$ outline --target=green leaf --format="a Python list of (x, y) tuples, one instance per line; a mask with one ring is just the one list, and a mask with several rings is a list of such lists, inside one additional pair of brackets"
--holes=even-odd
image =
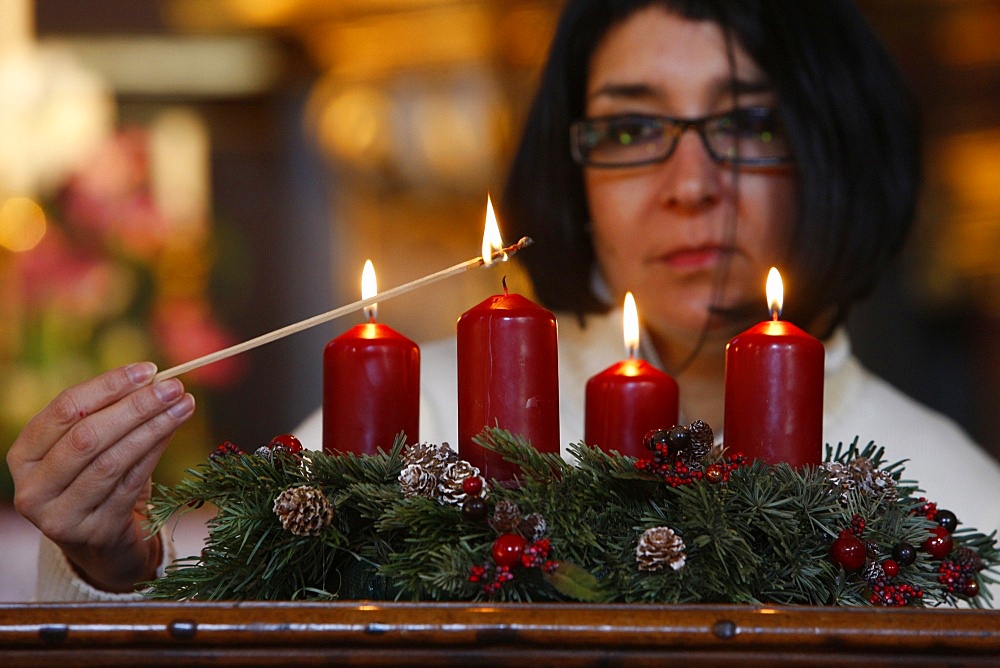
[(554, 572), (545, 574), (545, 579), (556, 591), (572, 599), (584, 602), (605, 602), (614, 599), (613, 594), (605, 589), (597, 578), (588, 571), (574, 564), (562, 561)]

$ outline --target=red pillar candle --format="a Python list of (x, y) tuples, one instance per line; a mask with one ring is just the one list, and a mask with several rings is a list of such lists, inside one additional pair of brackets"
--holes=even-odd
[(626, 294), (623, 321), (624, 338), (628, 357), (590, 378), (586, 385), (585, 400), (585, 443), (608, 451), (615, 450), (624, 455), (638, 457), (648, 456), (643, 443), (643, 436), (650, 430), (671, 427), (678, 422), (678, 385), (672, 377), (642, 360), (634, 359), (639, 337), (638, 317), (633, 296), (630, 292)]
[(822, 463), (823, 392), (825, 351), (822, 343), (793, 324), (779, 320), (782, 296), (780, 275), (772, 268), (766, 285), (773, 320), (763, 322), (734, 337), (726, 347), (724, 440), (727, 450), (732, 453), (741, 452), (752, 459), (759, 458), (771, 463), (785, 462), (793, 466)]
[(464, 313), (457, 322), (459, 455), (479, 468), (484, 476), (501, 480), (512, 480), (520, 471), (496, 453), (479, 447), (471, 440), (487, 426), (498, 426), (526, 439), (540, 452), (559, 453), (559, 400), (556, 320), (552, 313), (520, 295), (507, 293), (506, 288), (504, 294), (490, 297)]
[[(388, 450), (398, 432), (404, 432), (409, 442), (417, 442), (419, 426), (419, 378), (420, 356), (417, 345), (388, 326), (375, 322), (375, 305), (365, 309), (370, 322), (358, 325), (330, 341), (324, 349), (323, 450), (328, 453), (336, 451), (365, 455), (374, 455), (379, 447)], [(374, 272), (369, 261), (365, 266), (363, 282), (363, 299), (375, 295)]]
[[(492, 296), (465, 312), (457, 323), (457, 342), (459, 455), (477, 467), (485, 477), (505, 481), (511, 480), (520, 473), (517, 467), (507, 462), (498, 454), (480, 447), (472, 441), (487, 426), (498, 426), (526, 439), (540, 452), (560, 453), (557, 333), (556, 319), (552, 313), (520, 295), (509, 294), (504, 282), (504, 294)], [(484, 263), (492, 262), (493, 249), (503, 247), (492, 209), (488, 203), (486, 228), (483, 244)]]

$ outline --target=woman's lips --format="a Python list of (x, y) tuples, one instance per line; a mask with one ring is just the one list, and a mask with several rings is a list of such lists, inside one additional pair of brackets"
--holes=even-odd
[(725, 256), (732, 252), (729, 248), (718, 246), (703, 246), (704, 247), (678, 249), (660, 256), (660, 260), (672, 268), (679, 270), (697, 270), (711, 268), (718, 264)]

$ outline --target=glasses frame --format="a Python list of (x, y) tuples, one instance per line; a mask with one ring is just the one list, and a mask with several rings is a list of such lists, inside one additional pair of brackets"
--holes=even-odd
[[(777, 115), (778, 111), (767, 107), (742, 107), (724, 112), (695, 118), (685, 118), (666, 115), (642, 114), (622, 114), (578, 119), (570, 124), (570, 146), (573, 160), (582, 166), (613, 169), (644, 166), (664, 162), (674, 153), (681, 138), (688, 129), (695, 129), (707, 153), (716, 163), (745, 166), (764, 167), (785, 165), (792, 162), (792, 156), (736, 158), (718, 155), (711, 147), (706, 132), (706, 124), (730, 116), (737, 111), (753, 111), (765, 110)], [(661, 123), (663, 127), (662, 136), (671, 138), (671, 143), (663, 155), (634, 162), (622, 163), (596, 162), (584, 156), (580, 148), (582, 136), (590, 123), (621, 119), (652, 119)]]

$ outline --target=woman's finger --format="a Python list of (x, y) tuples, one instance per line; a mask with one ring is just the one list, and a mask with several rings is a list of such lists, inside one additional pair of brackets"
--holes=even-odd
[(117, 402), (137, 389), (149, 384), (156, 372), (156, 366), (150, 362), (139, 362), (106, 372), (63, 391), (27, 423), (10, 449), (17, 464), (26, 464), (43, 459), (52, 447), (77, 424), (91, 415)]

